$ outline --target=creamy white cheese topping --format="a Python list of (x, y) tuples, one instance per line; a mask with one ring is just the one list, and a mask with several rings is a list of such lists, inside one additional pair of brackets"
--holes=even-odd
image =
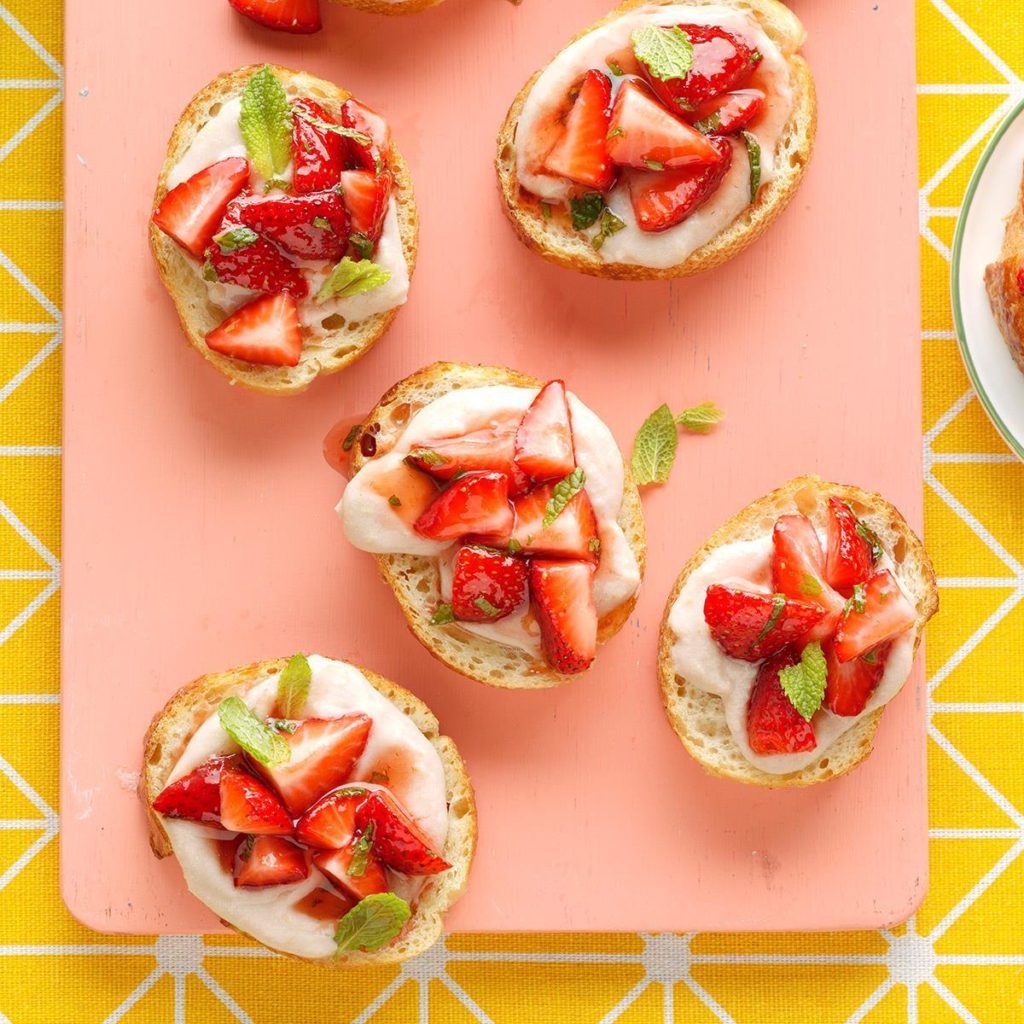
[[(368, 781), (375, 766), (398, 760), (403, 769), (389, 787), (438, 849), (443, 849), (447, 837), (448, 815), (443, 765), (436, 750), (408, 716), (378, 692), (353, 665), (313, 655), (308, 657), (313, 677), (304, 714), (308, 718), (335, 718), (351, 712), (364, 712), (373, 720), (366, 748), (353, 772), (353, 781)], [(296, 902), (311, 891), (329, 884), (313, 865), (308, 878), (299, 883), (258, 888), (236, 888), (231, 874), (223, 869), (211, 840), (228, 840), (235, 834), (208, 828), (187, 820), (162, 819), (190, 891), (217, 915), (259, 941), (278, 950), (314, 960), (335, 955), (334, 921), (318, 921), (295, 907)], [(214, 756), (239, 751), (214, 714), (196, 730), (167, 780), (171, 783)], [(243, 699), (261, 717), (272, 713), (278, 681), (278, 673), (257, 684)], [(422, 887), (422, 880), (389, 873), (394, 892), (411, 902)]]
[[(786, 58), (753, 17), (722, 6), (695, 6), (681, 5), (640, 7), (589, 33), (568, 46), (544, 70), (526, 98), (516, 132), (517, 177), (522, 188), (551, 203), (565, 202), (574, 186), (565, 179), (538, 171), (547, 154), (538, 149), (537, 125), (564, 101), (568, 91), (581, 74), (590, 69), (604, 69), (608, 56), (630, 45), (632, 31), (644, 24), (668, 25), (687, 24), (718, 26), (753, 45), (764, 56), (758, 68), (758, 79), (768, 87), (767, 101), (754, 130), (761, 147), (761, 182), (768, 185), (775, 176), (777, 147), (793, 108), (793, 87)], [(643, 232), (636, 223), (627, 185), (619, 183), (606, 198), (607, 205), (625, 222), (626, 227), (606, 239), (599, 252), (604, 261), (663, 269), (676, 265), (727, 228), (750, 204), (750, 166), (745, 145), (732, 139), (733, 155), (731, 166), (716, 192), (682, 223), (659, 233)], [(612, 77), (613, 90), (623, 79)]]

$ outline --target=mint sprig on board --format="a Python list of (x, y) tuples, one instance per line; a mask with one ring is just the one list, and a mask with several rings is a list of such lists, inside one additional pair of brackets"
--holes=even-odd
[(724, 418), (724, 414), (714, 403), (706, 402), (673, 415), (667, 404), (660, 406), (644, 421), (635, 437), (630, 467), (637, 485), (661, 484), (667, 481), (675, 460), (678, 442), (677, 425), (691, 433), (707, 433)]
[(292, 117), (286, 91), (270, 66), (264, 65), (248, 79), (242, 93), (239, 126), (250, 160), (262, 178), (273, 179), (286, 169), (291, 160)]

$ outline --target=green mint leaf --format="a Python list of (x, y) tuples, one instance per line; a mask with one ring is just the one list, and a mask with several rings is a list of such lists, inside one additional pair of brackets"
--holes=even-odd
[(859, 614), (863, 614), (866, 607), (866, 591), (863, 584), (856, 584), (853, 589), (853, 593), (851, 598), (852, 606), (855, 612)]
[(663, 162), (647, 159), (645, 158), (643, 162), (648, 169), (650, 170), (659, 172), (664, 170), (665, 166)]
[(550, 220), (552, 215), (552, 208), (550, 203), (541, 201), (540, 208), (542, 216), (545, 220)]
[(302, 717), (312, 678), (311, 668), (305, 655), (300, 653), (291, 657), (279, 678), (277, 692), (277, 708), (285, 719), (298, 719)]
[(286, 763), (290, 758), (290, 746), (286, 740), (267, 725), (237, 696), (229, 696), (218, 706), (218, 715), (221, 725), (231, 738), (251, 756), (262, 764), (272, 766)]
[(771, 614), (752, 645), (751, 650), (765, 639), (771, 632), (779, 620), (786, 603), (785, 595), (779, 594), (772, 595), (773, 601), (773, 608)]
[(678, 441), (675, 420), (671, 411), (667, 405), (661, 405), (645, 420), (635, 437), (631, 460), (631, 466), (635, 481), (639, 485), (667, 482), (675, 458)]
[(551, 497), (547, 503), (542, 523), (544, 529), (549, 528), (569, 503), (583, 488), (586, 482), (586, 476), (582, 467), (578, 467), (554, 486)]
[(297, 729), (301, 722), (283, 718), (268, 718), (267, 723), (270, 728), (279, 733), (293, 734)]
[(255, 841), (255, 835), (247, 835), (238, 851), (240, 859), (246, 862), (251, 856)]
[(625, 222), (609, 208), (605, 207), (601, 214), (599, 231), (592, 241), (592, 247), (599, 252), (607, 238), (626, 227)]
[(338, 952), (361, 950), (370, 952), (382, 948), (398, 935), (411, 915), (411, 911), (407, 902), (390, 891), (365, 897), (339, 920), (335, 936)]
[(397, 495), (392, 494), (388, 499), (389, 505), (395, 507), (399, 507), (402, 503), (400, 499)]
[(202, 276), (205, 281), (212, 282), (219, 282), (219, 277), (211, 259), (207, 258), (203, 265), (202, 272)]
[(809, 573), (804, 572), (799, 587), (800, 592), (808, 596), (818, 596), (822, 594), (823, 590), (822, 585), (818, 579)]
[(352, 449), (362, 430), (363, 424), (356, 424), (351, 427), (342, 444), (342, 450), (347, 453)]
[(361, 146), (367, 147), (371, 145), (373, 141), (368, 135), (348, 127), (323, 120), (301, 109), (294, 109), (293, 114), (323, 132), (333, 133), (343, 137), (351, 139)]
[(601, 543), (599, 539), (595, 537), (588, 542), (588, 551), (595, 554), (599, 553), (601, 548)]
[(331, 233), (335, 233), (333, 226), (329, 220), (322, 216), (317, 216), (313, 218), (313, 226)]
[(332, 296), (346, 298), (375, 289), (390, 280), (391, 275), (389, 271), (368, 260), (354, 261), (345, 256), (333, 269), (322, 285), (317, 295), (317, 302), (322, 303)]
[(712, 402), (706, 402), (684, 410), (676, 416), (676, 422), (685, 430), (692, 433), (705, 434), (724, 419), (724, 413)]
[(269, 66), (265, 65), (248, 79), (242, 94), (239, 127), (251, 161), (262, 178), (270, 179), (284, 171), (291, 159), (292, 122), (288, 98), (282, 85)]
[(258, 237), (257, 233), (248, 227), (241, 226), (230, 229), (214, 236), (214, 240), (223, 254), (227, 254), (246, 247), (257, 241)]
[(440, 625), (450, 623), (454, 621), (454, 613), (451, 605), (447, 603), (443, 603), (437, 609), (430, 621), (432, 625)]
[(513, 538), (508, 541), (507, 549), (510, 554), (519, 554), (522, 550), (522, 544), (514, 538)]
[(662, 81), (684, 78), (691, 69), (693, 61), (693, 46), (687, 34), (677, 26), (665, 27), (646, 24), (632, 33), (633, 50), (637, 59), (646, 65), (651, 74)]
[(862, 521), (858, 519), (856, 529), (857, 534), (868, 544), (871, 550), (871, 555), (874, 562), (879, 561), (883, 554), (882, 546), (878, 535)]
[(621, 66), (617, 62), (609, 60), (607, 63), (607, 67), (612, 74), (617, 77), (623, 77), (624, 72)]
[(761, 147), (756, 135), (749, 131), (742, 131), (742, 135), (747, 149), (750, 167), (750, 203), (756, 202), (761, 180)]
[(449, 460), (444, 456), (432, 449), (424, 448), (417, 448), (410, 451), (406, 457), (406, 461), (421, 462), (429, 466), (438, 466), (446, 464)]
[(693, 123), (693, 127), (704, 134), (711, 134), (721, 127), (721, 118), (719, 112), (715, 111), (707, 117)]
[(370, 852), (372, 848), (372, 842), (375, 826), (372, 821), (367, 824), (366, 828), (353, 845), (353, 852), (347, 872), (350, 877), (362, 877), (365, 873), (368, 866)]
[(805, 720), (810, 721), (821, 706), (825, 693), (827, 674), (826, 661), (820, 643), (814, 642), (807, 645), (802, 652), (800, 664), (783, 668), (779, 674), (780, 683), (792, 705)]
[(584, 230), (596, 223), (604, 207), (604, 200), (601, 194), (596, 192), (592, 192), (569, 200), (572, 227), (578, 231)]
[(483, 596), (478, 596), (473, 603), (481, 612), (489, 617), (495, 617), (500, 614), (500, 610), (492, 604)]
[(356, 232), (350, 235), (349, 241), (355, 251), (362, 261), (368, 259), (373, 255), (374, 242), (361, 232)]
[(287, 192), (292, 192), (292, 184), (285, 179), (277, 178), (271, 178), (264, 183), (264, 194), (277, 190)]
[(610, 142), (613, 138), (624, 136), (625, 133), (621, 126), (617, 126), (608, 131), (605, 139)]

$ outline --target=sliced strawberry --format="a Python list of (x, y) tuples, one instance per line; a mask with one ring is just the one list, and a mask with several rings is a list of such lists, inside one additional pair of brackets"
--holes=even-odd
[(300, 195), (327, 190), (336, 185), (350, 155), (348, 139), (335, 132), (327, 131), (311, 123), (302, 115), (330, 124), (337, 122), (317, 103), (309, 99), (302, 98), (292, 101), (293, 122), (292, 133), (292, 149), (293, 161), (292, 186), (294, 193)]
[(527, 579), (527, 567), (524, 561), (486, 547), (463, 546), (456, 555), (452, 586), (452, 610), (458, 620), (483, 622), (496, 621), (516, 610), (526, 597)]
[(609, 78), (600, 71), (590, 70), (584, 76), (577, 96), (566, 118), (564, 133), (546, 157), (544, 163), (546, 171), (566, 178), (575, 183), (602, 191), (607, 190), (612, 184), (614, 173), (608, 150), (609, 110), (611, 99), (611, 88)]
[(540, 627), (543, 650), (550, 665), (559, 672), (570, 674), (582, 672), (590, 666), (596, 655), (598, 618), (592, 595), (593, 566), (588, 562), (533, 560), (530, 569), (530, 588), (532, 604)]
[(318, 888), (313, 890), (294, 904), (295, 909), (306, 914), (315, 920), (336, 922), (356, 905), (356, 901), (347, 895), (335, 891), (322, 888)]
[(509, 477), (509, 490), (512, 495), (525, 492), (530, 482), (513, 461), (515, 434), (512, 430), (497, 431), (481, 430), (457, 437), (438, 440), (414, 447), (406, 458), (407, 463), (437, 479), (447, 481), (470, 471), (492, 471), (502, 473)]
[[(215, 240), (207, 250), (207, 258), (218, 281), (269, 294), (286, 293), (299, 300), (308, 294), (308, 285), (299, 269), (267, 239), (258, 237), (252, 241), (239, 247), (225, 251)], [(224, 231), (229, 230), (236, 225), (233, 218), (240, 215), (240, 203), (229, 213), (223, 224)]]
[(368, 107), (351, 97), (344, 102), (341, 108), (341, 119), (344, 126), (360, 133), (369, 139), (369, 143), (365, 145), (354, 139), (349, 140), (353, 157), (359, 166), (376, 174), (386, 167), (390, 147), (391, 135), (389, 126), (385, 119)]
[(824, 610), (816, 605), (788, 599), (782, 594), (767, 595), (716, 584), (708, 587), (704, 607), (704, 616), (713, 638), (728, 656), (752, 662), (774, 655), (787, 646), (805, 638), (824, 616)]
[(557, 380), (548, 383), (540, 390), (525, 414), (516, 432), (514, 458), (519, 468), (535, 481), (560, 480), (574, 470), (575, 462), (571, 423), (564, 382)]
[(249, 834), (282, 835), (292, 833), (292, 820), (279, 800), (264, 784), (248, 773), (237, 768), (227, 768), (222, 771), (219, 785), (221, 822), (226, 829)]
[(515, 524), (511, 536), (491, 538), (495, 546), (505, 547), (511, 540), (525, 554), (595, 561), (599, 550), (596, 518), (591, 501), (585, 490), (578, 492), (547, 527), (542, 524), (557, 485), (549, 482), (514, 500)]
[(293, 196), (281, 195), (254, 197), (240, 204), (239, 215), (242, 223), (302, 259), (340, 260), (348, 245), (349, 217), (342, 198), (335, 190)]
[(387, 170), (378, 176), (367, 170), (347, 170), (340, 175), (340, 186), (345, 204), (350, 216), (350, 229), (353, 234), (358, 233), (373, 241), (379, 239), (388, 207), (394, 179)]
[(722, 158), (719, 163), (657, 172), (634, 172), (629, 175), (628, 184), (635, 220), (642, 231), (659, 232), (681, 223), (717, 190), (731, 165), (733, 150), (727, 139), (714, 138), (709, 140), (717, 149)]
[(308, 34), (318, 32), (322, 27), (318, 0), (227, 0), (235, 10), (257, 23), (269, 28), (295, 34)]
[(827, 553), (824, 570), (825, 578), (832, 587), (848, 593), (855, 584), (864, 582), (872, 572), (874, 560), (868, 534), (849, 505), (840, 499), (831, 496), (828, 500)]
[(611, 115), (607, 146), (609, 158), (617, 165), (658, 171), (686, 167), (718, 165), (724, 158), (718, 148), (703, 134), (664, 108), (638, 80), (628, 80), (620, 87)]
[(152, 803), (153, 810), (168, 817), (215, 823), (219, 822), (220, 806), (220, 778), (224, 768), (237, 766), (238, 757), (213, 757), (189, 773), (165, 787)]
[(263, 365), (294, 366), (299, 362), (302, 345), (296, 301), (291, 296), (283, 293), (258, 297), (232, 314), (218, 327), (207, 335), (206, 342), (209, 348), (224, 355)]
[(260, 887), (285, 884), (293, 884), (307, 878), (309, 874), (309, 856), (307, 852), (286, 839), (270, 835), (255, 835), (238, 848), (234, 868), (234, 884), (238, 887)]
[(895, 579), (887, 569), (874, 574), (865, 585), (856, 586), (836, 629), (834, 644), (835, 655), (840, 662), (848, 662), (874, 649), (887, 640), (892, 640), (912, 626), (917, 618), (916, 609), (903, 593)]
[(370, 795), (357, 811), (357, 823), (361, 830), (373, 827), (372, 840), (374, 853), (384, 864), (406, 875), (433, 875), (449, 869), (451, 865), (438, 854), (431, 849), (431, 843), (393, 796), (388, 791), (376, 791)]
[(439, 494), (414, 523), (414, 529), (423, 536), (436, 540), (451, 540), (469, 534), (484, 534), (509, 535), (513, 525), (513, 513), (508, 498), (508, 477), (501, 473), (491, 472), (469, 472), (458, 478)]
[(747, 712), (748, 741), (754, 753), (761, 755), (798, 753), (815, 750), (816, 741), (812, 724), (801, 716), (784, 692), (779, 677), (781, 669), (797, 664), (800, 659), (794, 650), (788, 649), (775, 654), (760, 666), (751, 694)]
[(294, 818), (300, 816), (323, 795), (346, 782), (354, 766), (365, 748), (373, 720), (363, 713), (352, 713), (333, 719), (306, 719), (291, 733), (282, 733), (292, 750), (289, 762), (274, 766), (253, 763), (253, 767), (274, 786)]
[(686, 115), (687, 119), (709, 135), (726, 135), (737, 132), (748, 125), (763, 109), (765, 101), (765, 93), (757, 89), (747, 89), (728, 93), (708, 100), (698, 106), (694, 112)]
[(201, 260), (224, 216), (229, 202), (237, 196), (248, 183), (250, 171), (249, 162), (241, 157), (231, 157), (203, 169), (167, 193), (153, 215), (153, 222), (191, 255)]
[(883, 676), (887, 659), (891, 649), (891, 643), (884, 644), (862, 656), (844, 663), (839, 661), (835, 654), (832, 643), (827, 643), (823, 645), (827, 668), (827, 683), (824, 701), (826, 707), (835, 714), (841, 716), (855, 716), (860, 714)]
[(366, 862), (363, 870), (359, 873), (358, 860), (355, 874), (351, 873), (356, 844), (360, 841), (357, 839), (342, 849), (316, 853), (313, 857), (314, 864), (343, 894), (359, 901), (367, 896), (388, 891), (388, 882), (383, 866), (371, 850), (365, 853)]
[(357, 786), (346, 786), (328, 793), (307, 810), (297, 822), (294, 835), (298, 840), (311, 846), (327, 849), (339, 849), (348, 845), (356, 833), (356, 809), (366, 799), (368, 790)]
[(807, 640), (819, 640), (831, 635), (844, 608), (844, 599), (824, 581), (825, 558), (816, 530), (808, 518), (802, 515), (783, 515), (776, 521), (773, 536), (772, 575), (774, 589), (789, 598), (819, 606), (825, 610), (825, 616), (807, 636)]

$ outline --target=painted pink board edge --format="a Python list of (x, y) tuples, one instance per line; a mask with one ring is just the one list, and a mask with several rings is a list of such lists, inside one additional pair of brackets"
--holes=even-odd
[[(240, 22), (222, 2), (183, 0), (155, 34), (147, 7), (108, 0), (67, 0), (66, 293), (61, 881), (65, 901), (77, 918), (99, 931), (141, 933), (219, 930), (216, 920), (187, 894), (174, 862), (153, 859), (131, 782), (147, 721), (179, 685), (204, 672), (304, 648), (347, 657), (394, 678), (425, 698), (464, 751), (478, 791), (481, 840), (468, 891), (447, 921), (451, 931), (873, 929), (908, 917), (926, 891), (925, 715), (921, 664), (882, 722), (874, 755), (850, 777), (807, 791), (765, 792), (705, 777), (679, 746), (661, 713), (653, 656), (664, 600), (683, 561), (728, 514), (790, 477), (808, 471), (881, 489), (919, 526), (922, 504), (912, 4), (794, 3), (811, 34), (805, 51), (817, 75), (821, 113), (817, 150), (801, 192), (769, 234), (735, 262), (701, 279), (644, 285), (596, 281), (548, 266), (517, 243), (499, 210), (492, 174), (493, 138), (514, 93), (561, 42), (606, 11), (604, 0), (527, 1), (520, 9), (490, 0), (452, 0), (424, 15), (387, 21), (325, 4), (326, 32), (312, 40), (272, 35)], [(604, 417), (626, 449), (638, 422), (662, 400), (679, 407), (712, 397), (727, 409), (728, 423), (711, 438), (683, 438), (671, 484), (646, 495), (650, 565), (637, 611), (588, 677), (557, 691), (505, 693), (463, 680), (432, 661), (408, 634), (370, 559), (346, 546), (331, 510), (342, 484), (320, 459), (320, 439), (338, 417), (362, 412), (395, 380), (435, 358), (504, 363), (545, 378), (561, 376)], [(188, 98), (219, 71), (264, 59), (301, 67), (335, 80), (387, 114), (414, 175), (421, 216), (420, 259), (410, 301), (384, 341), (350, 370), (293, 399), (276, 400), (232, 389), (184, 345), (144, 244), (148, 203), (169, 130)], [(866, 51), (876, 73), (862, 75)]]

